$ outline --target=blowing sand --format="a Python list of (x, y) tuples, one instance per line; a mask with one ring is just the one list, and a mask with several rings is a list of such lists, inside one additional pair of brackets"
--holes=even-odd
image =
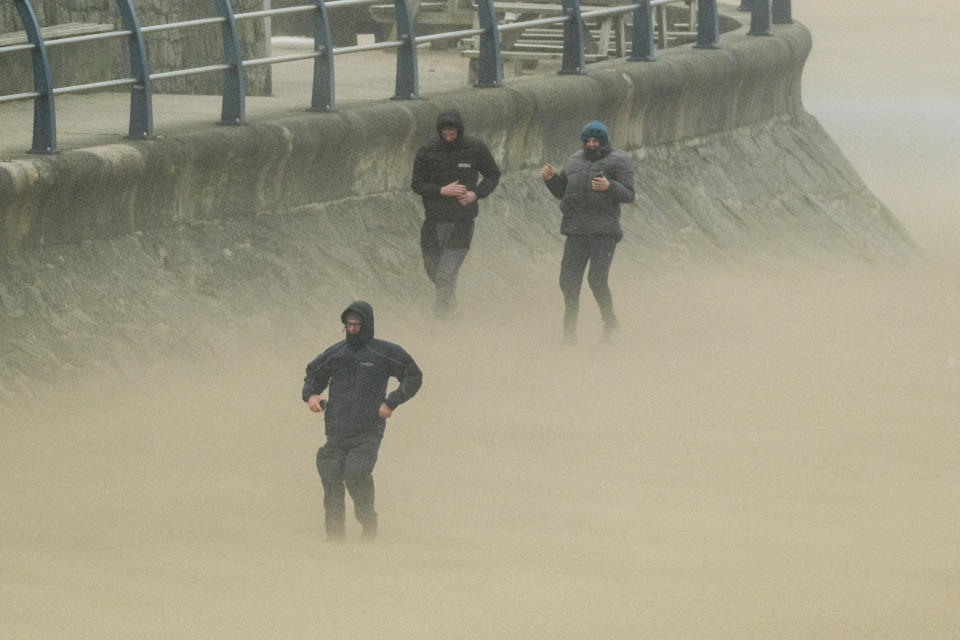
[(613, 344), (599, 344), (599, 315), (585, 290), (579, 347), (558, 346), (560, 304), (553, 271), (532, 267), (524, 297), (486, 289), (477, 256), (468, 257), (461, 285), (464, 319), (452, 326), (435, 326), (420, 309), (387, 309), (377, 315), (378, 335), (404, 344), (426, 371), (422, 393), (391, 417), (376, 473), (381, 539), (365, 546), (353, 521), (343, 546), (322, 542), (321, 487), (312, 464), (323, 426), (298, 400), (304, 364), (338, 336), (338, 308), (272, 350), (258, 347), (212, 362), (161, 364), (133, 379), (86, 380), (0, 432), (0, 637), (16, 638), (930, 638), (960, 637), (960, 225), (956, 217), (960, 93), (957, 72), (959, 15), (945, 0), (914, 6), (883, 0), (866, 12), (828, 2), (795, 2), (794, 17), (812, 27), (815, 44), (804, 86), (805, 103), (835, 137), (863, 176), (927, 250), (928, 260), (916, 267), (786, 265), (763, 273), (729, 268), (668, 273), (641, 272), (623, 255), (614, 263), (614, 291), (624, 328)]

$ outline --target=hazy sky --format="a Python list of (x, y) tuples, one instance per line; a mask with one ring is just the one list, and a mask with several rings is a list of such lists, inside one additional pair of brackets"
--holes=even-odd
[(812, 30), (814, 46), (804, 74), (804, 103), (831, 133), (875, 193), (883, 199), (922, 243), (938, 253), (949, 253), (960, 239), (956, 156), (960, 155), (960, 46), (960, 13), (954, 3), (943, 0), (916, 3), (887, 0), (871, 2), (836, 2), (818, 1), (793, 1), (793, 15)]

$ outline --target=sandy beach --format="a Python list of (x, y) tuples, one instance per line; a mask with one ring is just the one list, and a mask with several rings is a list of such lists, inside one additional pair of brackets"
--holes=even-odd
[(297, 320), (279, 348), (264, 349), (252, 334), (241, 352), (193, 362), (159, 362), (112, 377), (86, 379), (0, 430), (0, 636), (7, 638), (429, 638), (912, 639), (939, 640), (960, 637), (960, 220), (957, 215), (960, 129), (960, 14), (945, 0), (916, 5), (882, 0), (865, 7), (808, 0), (793, 2), (794, 18), (810, 27), (815, 43), (803, 83), (804, 105), (827, 128), (876, 195), (893, 210), (927, 255), (918, 265), (785, 265), (760, 272), (733, 267), (653, 274), (622, 253), (614, 264), (612, 284), (623, 328), (615, 343), (599, 343), (600, 318), (585, 286), (579, 346), (565, 349), (559, 343), (561, 301), (553, 265), (534, 264), (517, 278), (524, 295), (489, 289), (481, 255), (470, 254), (461, 277), (462, 320), (452, 325), (434, 325), (424, 309), (387, 309), (377, 315), (377, 336), (403, 344), (426, 372), (423, 391), (391, 417), (375, 475), (382, 534), (374, 544), (361, 544), (357, 522), (348, 522), (348, 542), (333, 546), (323, 540), (321, 488), (312, 460), (323, 439), (322, 423), (299, 400), (304, 364), (341, 336), (338, 316)]

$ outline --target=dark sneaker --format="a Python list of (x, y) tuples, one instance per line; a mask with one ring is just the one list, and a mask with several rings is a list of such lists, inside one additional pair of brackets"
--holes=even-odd
[(563, 321), (563, 343), (569, 345), (575, 345), (577, 342), (577, 320), (575, 314), (565, 313)]
[(617, 320), (613, 319), (604, 323), (603, 332), (602, 330), (601, 340), (606, 341), (610, 340), (614, 334), (618, 332), (619, 328), (619, 324)]
[(340, 542), (346, 539), (345, 526), (345, 522), (340, 518), (327, 514), (325, 525), (326, 539), (330, 542)]

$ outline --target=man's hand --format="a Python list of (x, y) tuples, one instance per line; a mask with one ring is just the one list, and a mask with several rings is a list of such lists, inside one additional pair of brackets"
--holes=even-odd
[(463, 197), (468, 191), (466, 186), (460, 183), (459, 179), (440, 188), (440, 193), (445, 196), (459, 198)]
[(316, 413), (320, 413), (324, 411), (320, 403), (322, 396), (318, 394), (313, 394), (315, 395), (310, 396), (307, 403), (309, 409)]
[(467, 190), (464, 195), (457, 198), (458, 201), (461, 206), (465, 206), (477, 200), (478, 197), (475, 192)]
[(379, 409), (379, 416), (384, 419), (391, 418), (393, 411), (386, 403), (382, 403)]
[(607, 191), (610, 187), (610, 182), (605, 176), (601, 175), (593, 178), (592, 181), (592, 187), (594, 191)]
[(555, 170), (553, 166), (548, 163), (542, 169), (541, 173), (542, 179), (546, 181), (552, 179), (555, 174)]

